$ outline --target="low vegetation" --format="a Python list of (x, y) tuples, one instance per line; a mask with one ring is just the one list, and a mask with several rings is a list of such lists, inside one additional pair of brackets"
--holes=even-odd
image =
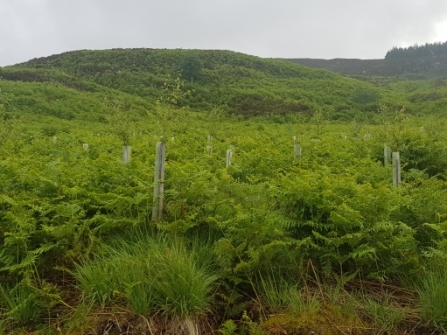
[[(0, 102), (0, 334), (323, 334), (400, 334), (445, 332), (447, 194), (445, 185), (447, 161), (445, 137), (447, 131), (440, 104), (415, 97), (425, 94), (442, 94), (443, 88), (434, 82), (387, 81), (388, 90), (367, 82), (281, 61), (267, 60), (229, 52), (168, 50), (115, 50), (100, 52), (72, 52), (1, 69)], [(152, 221), (155, 145), (162, 140), (167, 146), (162, 219)], [(393, 187), (391, 166), (384, 164), (384, 144), (401, 153), (402, 183)], [(123, 163), (122, 145), (132, 146), (131, 161)], [(230, 167), (225, 165), (226, 151), (234, 151)]]

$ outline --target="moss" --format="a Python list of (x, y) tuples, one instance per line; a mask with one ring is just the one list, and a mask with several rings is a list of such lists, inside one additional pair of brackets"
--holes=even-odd
[(352, 334), (365, 334), (370, 328), (365, 326), (356, 313), (346, 314), (341, 306), (330, 305), (319, 311), (319, 313), (304, 313), (298, 316), (293, 315), (289, 313), (274, 315), (261, 324), (263, 328), (269, 335), (283, 334), (294, 335), (323, 334), (327, 335)]

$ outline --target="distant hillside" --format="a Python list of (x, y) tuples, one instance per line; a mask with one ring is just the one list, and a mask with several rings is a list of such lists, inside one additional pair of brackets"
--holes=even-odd
[(325, 69), (345, 75), (352, 76), (360, 75), (377, 76), (400, 76), (412, 79), (425, 79), (439, 77), (447, 75), (447, 56), (430, 56), (430, 57), (408, 58), (410, 57), (400, 58), (390, 57), (386, 59), (374, 59), (370, 60), (352, 59), (334, 59), (330, 60), (318, 59), (287, 59), (291, 62), (315, 68)]
[[(282, 60), (266, 59), (228, 51), (198, 50), (119, 49), (101, 51), (75, 51), (32, 60), (25, 63), (3, 69), (3, 78), (9, 80), (57, 82), (65, 86), (81, 90), (97, 89), (101, 87), (116, 90), (143, 98), (151, 104), (164, 99), (179, 107), (187, 106), (196, 110), (208, 110), (218, 109), (248, 117), (260, 115), (296, 113), (307, 114), (317, 111), (323, 111), (336, 118), (350, 118), (354, 113), (368, 111), (377, 111), (378, 102), (399, 109), (402, 105), (410, 109), (410, 104), (402, 95), (378, 88), (368, 83), (345, 77), (320, 69), (314, 69)], [(353, 98), (356, 92), (373, 92), (374, 100), (366, 101)], [(172, 92), (179, 89), (183, 92), (180, 96), (172, 97)], [(179, 74), (183, 80), (178, 82)]]

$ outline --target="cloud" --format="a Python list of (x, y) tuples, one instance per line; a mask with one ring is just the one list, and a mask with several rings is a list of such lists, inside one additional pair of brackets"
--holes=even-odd
[(166, 0), (162, 1), (148, 0), (16, 0), (0, 2), (0, 66), (23, 61), (33, 58), (76, 49), (101, 49), (123, 47), (228, 49), (265, 57), (360, 58), (382, 58), (392, 46), (407, 46), (412, 44), (447, 40), (447, 0), (379, 0), (366, 2), (357, 0), (315, 0), (311, 1), (289, 0), (268, 1), (264, 0), (229, 0), (225, 1), (209, 0)]

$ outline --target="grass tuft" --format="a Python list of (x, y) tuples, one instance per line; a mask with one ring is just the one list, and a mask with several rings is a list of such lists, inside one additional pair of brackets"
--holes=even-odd
[(371, 320), (375, 328), (375, 332), (378, 334), (386, 334), (391, 333), (395, 331), (400, 322), (405, 318), (406, 313), (405, 309), (399, 308), (393, 306), (389, 296), (386, 296), (383, 301), (377, 301), (371, 298), (366, 298), (364, 302), (365, 309), (366, 313)]
[(208, 246), (196, 243), (187, 247), (183, 241), (169, 240), (163, 237), (154, 237), (141, 235), (131, 241), (122, 239), (116, 240), (109, 246), (104, 246), (99, 254), (93, 259), (77, 265), (75, 276), (83, 292), (86, 301), (93, 301), (103, 307), (124, 298), (133, 312), (142, 315), (152, 315), (160, 311), (172, 319), (178, 319), (180, 324), (191, 330), (190, 323), (197, 317), (207, 312), (211, 303), (214, 283), (218, 277), (210, 274), (213, 254), (210, 250), (204, 251)]
[(208, 274), (205, 268), (201, 267), (195, 259), (193, 254), (189, 254), (182, 245), (173, 247), (164, 249), (161, 253), (157, 255), (158, 263), (156, 267), (158, 271), (158, 278), (154, 282), (154, 286), (161, 300), (160, 303), (162, 310), (169, 315), (174, 315), (182, 319), (193, 318), (206, 312), (211, 302), (211, 293), (213, 288), (213, 284), (217, 277)]
[(25, 280), (12, 288), (0, 286), (0, 308), (4, 308), (5, 312), (3, 316), (5, 323), (9, 320), (22, 325), (37, 320), (43, 312), (43, 308), (35, 302), (39, 300), (38, 292)]
[(423, 319), (438, 327), (446, 328), (447, 324), (447, 270), (443, 268), (440, 269), (429, 271), (421, 278), (421, 283), (418, 292), (420, 299), (420, 308)]
[(288, 307), (290, 300), (289, 293), (290, 295), (291, 290), (296, 290), (296, 285), (289, 282), (280, 276), (276, 276), (273, 274), (265, 276), (261, 275), (256, 286), (257, 286), (257, 290), (260, 296), (260, 304), (265, 312), (272, 314), (276, 314), (281, 313)]

